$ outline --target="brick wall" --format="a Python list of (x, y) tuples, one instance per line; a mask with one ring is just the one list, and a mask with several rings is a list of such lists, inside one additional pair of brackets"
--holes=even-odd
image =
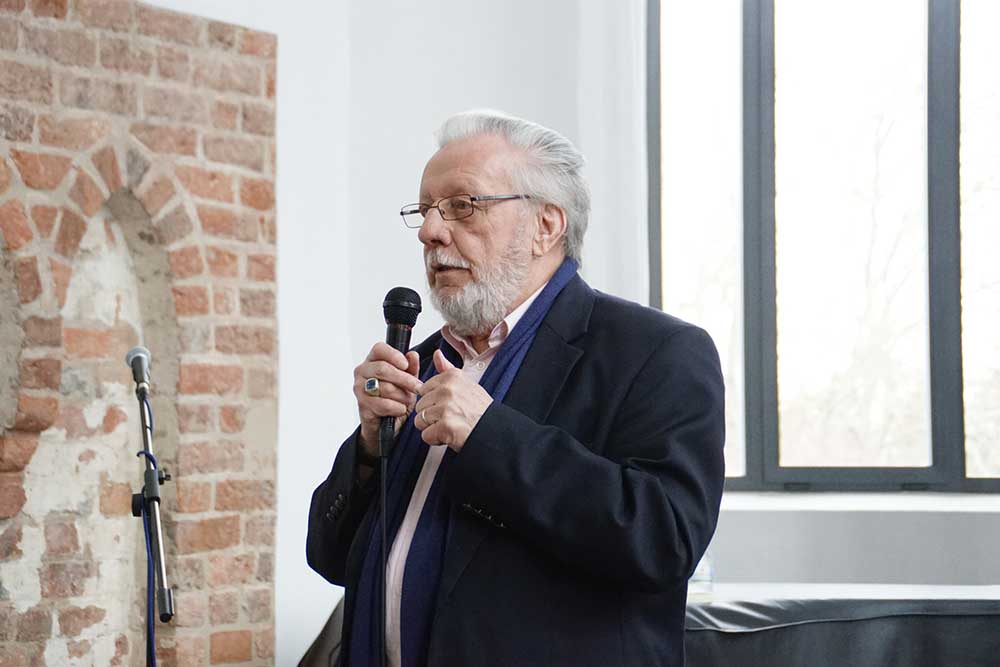
[(276, 39), (266, 34), (120, 0), (0, 0), (0, 665), (144, 665), (145, 556), (140, 521), (130, 515), (130, 496), (141, 480), (138, 410), (123, 353), (141, 342), (153, 351), (155, 453), (175, 479), (162, 488), (169, 579), (176, 593), (177, 616), (171, 626), (157, 625), (160, 665), (273, 665), (273, 601), (277, 354), (275, 309), (274, 112)]

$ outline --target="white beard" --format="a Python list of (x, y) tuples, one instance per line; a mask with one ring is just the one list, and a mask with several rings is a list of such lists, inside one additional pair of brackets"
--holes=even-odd
[[(530, 226), (525, 225), (503, 254), (495, 263), (483, 265), (472, 271), (472, 280), (464, 286), (459, 293), (449, 296), (442, 296), (436, 288), (431, 287), (431, 303), (442, 315), (453, 333), (460, 336), (483, 335), (491, 331), (509, 312), (515, 300), (522, 290), (528, 271), (531, 257), (530, 242)], [(433, 248), (425, 254), (425, 265), (429, 267), (435, 262), (471, 269), (471, 265), (463, 259), (448, 256), (439, 248)]]

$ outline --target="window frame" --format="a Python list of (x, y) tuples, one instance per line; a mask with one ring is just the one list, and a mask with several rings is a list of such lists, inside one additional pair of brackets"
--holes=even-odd
[[(743, 241), (743, 264), (746, 467), (744, 476), (726, 478), (726, 491), (899, 491), (1000, 492), (1000, 479), (966, 478), (962, 368), (959, 131), (960, 0), (928, 0), (928, 142), (927, 147), (929, 324), (932, 463), (929, 467), (795, 467), (779, 465), (776, 325), (774, 68), (774, 0), (742, 0)], [(660, 0), (647, 0), (647, 103), (649, 219), (649, 303), (662, 310), (661, 147)]]

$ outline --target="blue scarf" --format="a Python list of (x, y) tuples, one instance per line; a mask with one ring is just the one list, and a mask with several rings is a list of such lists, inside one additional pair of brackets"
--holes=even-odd
[[(426, 666), (432, 618), (443, 565), (452, 501), (442, 493), (443, 472), (455, 454), (449, 450), (443, 458), (424, 505), (406, 559), (400, 610), (402, 667), (422, 667)], [(558, 295), (576, 274), (577, 264), (567, 257), (506, 338), (479, 382), (495, 401), (503, 401), (534, 339), (539, 327)], [(379, 586), (384, 586), (384, 574), (381, 570), (381, 536), (377, 513), (372, 522), (368, 545), (357, 588), (349, 650), (345, 664), (351, 667), (376, 667), (382, 622), (378, 617)], [(388, 467), (387, 511), (389, 544), (394, 540), (409, 503), (415, 473), (421, 470), (429, 448), (414, 425), (412, 414), (400, 431), (394, 453)], [(456, 351), (442, 339), (440, 349), (454, 365), (461, 366), (462, 360)], [(420, 380), (427, 381), (437, 372), (432, 362)]]

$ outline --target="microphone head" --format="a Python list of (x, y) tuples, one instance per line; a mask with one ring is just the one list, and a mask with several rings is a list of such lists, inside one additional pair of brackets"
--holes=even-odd
[(151, 356), (149, 350), (141, 346), (136, 346), (129, 351), (126, 355), (125, 360), (127, 364), (132, 370), (134, 379), (137, 383), (147, 381), (151, 362)]
[(383, 303), (384, 318), (387, 324), (400, 324), (413, 327), (421, 310), (421, 300), (419, 294), (410, 288), (402, 287), (396, 287), (388, 292)]

